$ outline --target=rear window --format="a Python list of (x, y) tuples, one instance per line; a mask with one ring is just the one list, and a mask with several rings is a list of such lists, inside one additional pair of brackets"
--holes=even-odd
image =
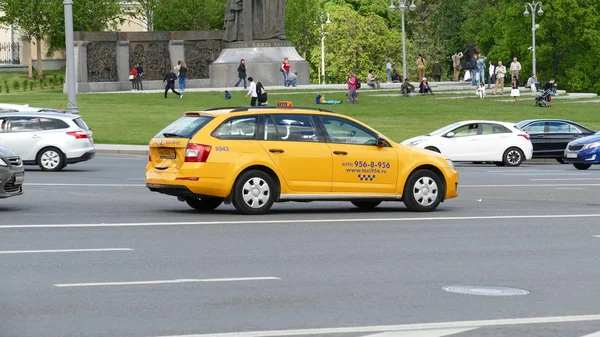
[(181, 138), (190, 138), (194, 136), (198, 131), (215, 117), (209, 116), (184, 116), (169, 125), (153, 137), (156, 138), (172, 137)]
[(69, 125), (65, 122), (61, 120), (57, 119), (49, 118), (39, 118), (40, 121), (44, 129), (44, 130), (48, 130), (65, 129), (69, 128)]
[(87, 125), (82, 118), (78, 117), (80, 118), (75, 118), (73, 121), (77, 126), (84, 130), (89, 130), (88, 126)]

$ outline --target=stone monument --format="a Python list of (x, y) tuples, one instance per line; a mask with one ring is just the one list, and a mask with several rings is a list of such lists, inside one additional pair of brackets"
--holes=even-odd
[(228, 0), (224, 20), (224, 41), (228, 42), (217, 59), (209, 67), (211, 87), (230, 87), (237, 81), (238, 75), (237, 68), (242, 58), (246, 61), (247, 75), (266, 86), (272, 86), (283, 85), (283, 76), (279, 69), (285, 57), (289, 59), (291, 67), (291, 72), (298, 72), (298, 84), (310, 84), (308, 62), (301, 57), (291, 43), (285, 39), (285, 8), (286, 0)]

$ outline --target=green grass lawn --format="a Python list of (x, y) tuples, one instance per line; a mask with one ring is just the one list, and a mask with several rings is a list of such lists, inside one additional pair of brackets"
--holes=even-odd
[[(447, 95), (406, 97), (394, 96), (374, 96), (378, 94), (394, 94), (398, 91), (375, 91), (364, 89), (357, 105), (346, 105), (344, 92), (332, 92), (326, 95), (327, 99), (342, 100), (343, 104), (332, 106), (321, 106), (358, 119), (368, 124), (398, 142), (413, 136), (427, 133), (442, 126), (461, 120), (472, 119), (486, 119), (516, 122), (526, 119), (541, 118), (562, 118), (576, 121), (596, 130), (600, 129), (599, 103), (573, 104), (575, 100), (555, 98), (550, 108), (534, 107), (533, 96), (524, 96), (519, 104), (497, 101), (501, 99), (512, 99), (507, 94), (482, 100), (472, 97), (461, 99), (452, 99)], [(78, 94), (78, 105), (82, 116), (94, 131), (94, 138), (97, 143), (147, 144), (150, 139), (165, 126), (180, 116), (184, 111), (199, 110), (215, 107), (249, 105), (249, 100), (244, 99), (245, 92), (234, 90), (232, 100), (225, 100), (223, 93), (202, 93), (186, 92), (182, 100), (170, 92), (168, 99), (164, 99), (162, 93)], [(55, 108), (66, 108), (66, 95), (56, 89), (30, 93), (16, 92), (0, 94), (0, 102)], [(292, 101), (295, 106), (317, 106), (314, 102), (316, 91), (310, 93), (283, 91), (269, 91), (270, 104), (274, 104), (278, 101)]]

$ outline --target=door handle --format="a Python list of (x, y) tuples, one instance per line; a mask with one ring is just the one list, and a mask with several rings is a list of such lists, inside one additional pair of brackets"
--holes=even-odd
[(284, 150), (280, 149), (269, 149), (269, 152), (274, 153), (284, 153)]
[(348, 153), (344, 151), (334, 151), (333, 153), (337, 155), (347, 155)]

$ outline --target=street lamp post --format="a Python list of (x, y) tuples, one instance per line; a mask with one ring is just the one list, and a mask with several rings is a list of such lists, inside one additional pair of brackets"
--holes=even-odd
[[(536, 31), (540, 26), (535, 23), (536, 13), (536, 8), (538, 16), (542, 16), (544, 13), (542, 9), (542, 1), (538, 2), (525, 3), (525, 7), (524, 16), (532, 15), (532, 73), (536, 76), (536, 48), (535, 39)], [(530, 8), (531, 14), (529, 11)]]
[[(402, 24), (402, 41), (403, 63), (403, 78), (406, 79), (407, 77), (406, 53), (405, 30), (405, 16), (406, 4), (408, 0), (398, 0), (399, 8), (401, 12)], [(390, 6), (388, 10), (393, 11), (397, 8), (394, 4), (394, 0), (390, 0)], [(407, 7), (413, 12), (416, 8), (413, 0), (411, 0), (411, 4)]]
[(329, 24), (331, 23), (330, 19), (330, 15), (328, 12), (326, 15), (328, 20), (324, 21), (322, 15), (320, 19), (321, 23), (321, 62), (322, 80), (322, 84), (325, 85), (326, 84), (325, 77), (325, 37), (327, 33), (325, 30), (325, 24)]
[(63, 0), (64, 9), (65, 23), (66, 47), (66, 65), (67, 83), (68, 105), (68, 111), (72, 113), (79, 113), (76, 98), (76, 87), (75, 64), (75, 60), (73, 28), (73, 0)]

